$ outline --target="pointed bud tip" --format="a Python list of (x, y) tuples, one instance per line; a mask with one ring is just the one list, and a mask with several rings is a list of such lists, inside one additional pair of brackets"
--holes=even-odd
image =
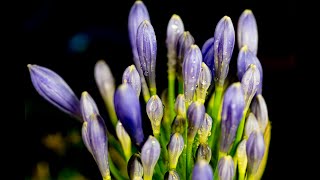
[(247, 15), (249, 14), (253, 14), (251, 9), (245, 9), (243, 13)]

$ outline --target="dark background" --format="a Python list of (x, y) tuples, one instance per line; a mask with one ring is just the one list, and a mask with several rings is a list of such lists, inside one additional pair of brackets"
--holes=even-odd
[[(23, 46), (25, 51), (24, 88), (25, 115), (26, 127), (29, 131), (25, 136), (30, 144), (27, 150), (25, 176), (29, 177), (34, 175), (36, 164), (41, 161), (49, 162), (51, 176), (57, 178), (62, 170), (68, 167), (80, 172), (88, 179), (100, 179), (98, 170), (91, 156), (83, 147), (70, 145), (63, 155), (58, 155), (52, 150), (43, 145), (43, 138), (48, 134), (61, 133), (63, 137), (67, 137), (71, 129), (78, 133), (81, 131), (81, 124), (58, 110), (39, 96), (33, 87), (26, 64), (37, 64), (51, 69), (61, 75), (79, 97), (82, 91), (88, 91), (96, 101), (104, 117), (108, 120), (108, 117), (94, 80), (93, 73), (94, 64), (100, 59), (104, 59), (110, 67), (118, 85), (120, 84), (123, 71), (128, 66), (133, 64), (127, 26), (128, 15), (134, 0), (114, 1), (78, 1), (72, 0), (66, 1), (40, 0), (31, 2), (25, 14), (23, 24)], [(182, 19), (186, 30), (190, 31), (199, 47), (209, 38), (213, 36), (216, 23), (225, 15), (230, 16), (236, 29), (239, 16), (246, 9), (252, 9), (258, 24), (259, 40), (258, 57), (261, 62), (264, 72), (264, 80), (263, 95), (268, 105), (269, 117), (272, 123), (272, 135), (268, 163), (263, 179), (270, 179), (287, 172), (283, 169), (284, 164), (289, 165), (294, 162), (292, 158), (285, 154), (293, 143), (292, 137), (295, 132), (294, 126), (300, 118), (299, 114), (294, 113), (299, 102), (295, 97), (298, 92), (296, 83), (306, 81), (302, 74), (307, 64), (296, 59), (296, 6), (293, 1), (214, 1), (210, 2), (196, 1), (145, 1), (158, 41), (157, 76), (157, 85), (161, 92), (166, 85), (166, 53), (165, 40), (167, 24), (172, 14), (176, 12)], [(230, 78), (235, 77), (238, 48), (236, 43), (229, 74)]]

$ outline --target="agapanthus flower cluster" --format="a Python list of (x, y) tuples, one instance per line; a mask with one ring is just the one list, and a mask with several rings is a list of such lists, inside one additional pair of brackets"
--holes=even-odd
[[(131, 8), (128, 19), (129, 36), (132, 48), (133, 62), (123, 71), (122, 84), (116, 85), (111, 70), (105, 61), (99, 59), (94, 68), (94, 76), (101, 95), (107, 107), (111, 127), (107, 127), (93, 98), (85, 90), (81, 95), (80, 99), (60, 76), (50, 69), (37, 65), (28, 65), (32, 82), (39, 94), (49, 102), (64, 112), (78, 119), (82, 124), (82, 138), (85, 146), (92, 155), (101, 173), (102, 179), (193, 179), (208, 180), (217, 179), (226, 180), (261, 179), (266, 165), (271, 132), (271, 127), (268, 115), (267, 106), (262, 94), (263, 73), (261, 64), (257, 56), (258, 46), (258, 32), (255, 18), (251, 10), (244, 10), (238, 21), (236, 32), (230, 17), (224, 16), (217, 24), (212, 37), (208, 38), (201, 48), (197, 44), (189, 31), (185, 30), (183, 20), (175, 13), (168, 22), (166, 39), (168, 63), (168, 88), (162, 93), (157, 92), (156, 77), (157, 43), (156, 32), (153, 27), (147, 8), (142, 1), (137, 0)], [(240, 51), (237, 57), (237, 72), (238, 80), (234, 82), (227, 81), (229, 68), (236, 40)], [(143, 124), (151, 124), (152, 133), (146, 133)], [(126, 166), (118, 166), (115, 161), (123, 161)], [(115, 134), (108, 132), (110, 128), (115, 128)], [(142, 115), (142, 108), (146, 110), (147, 116)], [(145, 102), (138, 101), (142, 95)], [(118, 156), (110, 155), (117, 152)]]

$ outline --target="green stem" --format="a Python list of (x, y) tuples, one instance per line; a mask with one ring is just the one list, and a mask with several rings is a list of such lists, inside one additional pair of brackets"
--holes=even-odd
[(126, 159), (126, 158), (124, 154), (124, 152), (121, 146), (114, 136), (110, 133), (107, 131), (108, 141), (111, 146), (115, 148), (115, 149), (121, 156), (125, 161)]
[(147, 103), (150, 98), (150, 94), (149, 89), (147, 85), (146, 81), (143, 74), (140, 74), (141, 84), (141, 85), (143, 96), (145, 103)]
[(122, 180), (126, 179), (126, 178), (122, 176), (120, 172), (118, 170), (113, 163), (113, 162), (110, 155), (108, 155), (109, 163), (109, 165), (111, 173), (115, 178), (115, 179)]
[(179, 80), (178, 83), (178, 90), (179, 94), (183, 94), (184, 93), (183, 84), (183, 80)]
[[(219, 125), (220, 118), (218, 118), (220, 113), (219, 111), (220, 111), (222, 97), (223, 91), (223, 86), (219, 86), (217, 83), (215, 92), (214, 94), (214, 103), (212, 109), (211, 114), (210, 114), (213, 120), (213, 127), (211, 131), (212, 136), (210, 136), (208, 140), (210, 147), (212, 147), (216, 129), (221, 127), (217, 125)], [(213, 101), (213, 100), (209, 100), (212, 101)]]
[(157, 94), (157, 90), (155, 86), (154, 87), (150, 87), (150, 91), (151, 95), (152, 96)]
[(192, 171), (192, 166), (193, 168), (194, 163), (192, 155), (192, 151), (193, 139), (189, 139), (188, 137), (187, 150), (187, 169), (186, 167), (187, 172), (186, 179), (189, 179), (190, 176)]
[(172, 73), (168, 75), (168, 98), (169, 114), (169, 122), (171, 123), (175, 116), (174, 106), (175, 96), (175, 73)]

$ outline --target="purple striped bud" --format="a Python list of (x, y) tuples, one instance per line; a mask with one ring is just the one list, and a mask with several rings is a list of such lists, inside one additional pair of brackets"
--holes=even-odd
[(230, 149), (233, 143), (238, 127), (239, 124), (243, 115), (244, 107), (245, 107), (244, 96), (243, 91), (239, 82), (235, 83), (234, 83), (230, 86), (229, 86), (224, 95), (223, 104), (221, 115), (221, 126), (220, 147), (220, 151), (227, 153)]
[(122, 83), (126, 83), (130, 84), (135, 91), (138, 97), (140, 96), (141, 90), (141, 83), (140, 76), (135, 66), (133, 65), (129, 66), (125, 69), (125, 70), (122, 77)]
[(210, 38), (206, 41), (202, 47), (202, 51), (203, 61), (208, 67), (211, 71), (212, 75), (213, 78), (215, 76), (214, 57), (214, 44), (215, 40), (213, 36), (212, 38)]
[(140, 157), (140, 155), (139, 154), (135, 154), (133, 155), (132, 155), (128, 162), (127, 170), (130, 180), (136, 179), (140, 177), (141, 179), (143, 175), (143, 168), (142, 163)]
[(163, 105), (161, 100), (157, 95), (153, 95), (149, 100), (147, 103), (146, 107), (146, 111), (149, 118), (151, 122), (152, 127), (154, 135), (157, 137), (160, 133), (160, 129), (161, 123), (163, 116)]
[(119, 121), (118, 120), (116, 127), (116, 134), (119, 140), (123, 150), (126, 157), (130, 157), (131, 153), (131, 140), (129, 135), (125, 130), (121, 122)]
[(205, 109), (204, 104), (198, 101), (194, 101), (189, 107), (187, 112), (188, 122), (188, 139), (192, 139), (193, 140), (196, 134), (203, 122), (205, 117)]
[(197, 83), (200, 75), (202, 59), (202, 55), (200, 50), (198, 46), (196, 45), (191, 45), (191, 46), (189, 50), (185, 55), (182, 69), (184, 85), (184, 93), (186, 101), (189, 105), (192, 102)]
[(134, 62), (139, 72), (139, 68), (141, 71), (141, 67), (138, 55), (137, 48), (136, 39), (137, 35), (137, 31), (140, 24), (145, 20), (151, 21), (150, 20), (150, 19), (148, 11), (144, 3), (140, 0), (136, 0), (132, 7), (131, 7), (128, 19), (128, 23), (129, 37), (131, 45), (134, 58)]
[(184, 148), (184, 141), (182, 135), (179, 133), (175, 133), (171, 135), (169, 143), (167, 149), (168, 147), (169, 161), (169, 168), (172, 169), (176, 169), (176, 168), (178, 161), (179, 158)]
[(206, 99), (208, 89), (211, 84), (212, 76), (211, 72), (207, 65), (203, 62), (202, 61), (201, 68), (199, 78), (197, 85), (196, 92), (197, 96), (197, 100), (199, 100), (203, 102), (204, 103)]
[(85, 146), (92, 155), (92, 153), (91, 146), (89, 137), (88, 132), (88, 122), (86, 121), (84, 121), (82, 127), (82, 138)]
[(104, 120), (100, 115), (92, 114), (88, 123), (87, 132), (88, 130), (88, 137), (89, 137), (92, 154), (98, 166), (103, 179), (111, 179), (110, 174), (108, 160), (108, 146), (107, 131), (106, 126)]
[(175, 14), (174, 13), (169, 21), (167, 28), (167, 34), (166, 43), (168, 51), (168, 54), (170, 54), (174, 56), (175, 59), (176, 57), (176, 46), (178, 39), (180, 36), (184, 31), (184, 26), (183, 22), (179, 16)]
[(203, 121), (198, 131), (199, 137), (199, 141), (202, 145), (203, 144), (207, 143), (208, 138), (211, 134), (212, 122), (212, 118), (206, 113), (205, 112), (205, 116)]
[(256, 173), (258, 169), (265, 152), (265, 146), (264, 139), (263, 135), (260, 130), (256, 131), (253, 131), (250, 135), (247, 141), (246, 146), (246, 150), (248, 161), (248, 174), (254, 174)]
[(178, 114), (175, 118), (172, 124), (171, 130), (172, 128), (172, 133), (178, 133), (183, 134), (184, 130), (185, 132), (186, 117)]
[(166, 173), (164, 179), (167, 180), (180, 180), (180, 176), (179, 175), (176, 171), (172, 170), (171, 170), (167, 172)]
[(184, 94), (179, 94), (176, 99), (175, 106), (175, 111), (177, 115), (180, 115), (184, 117), (186, 116), (186, 112), (185, 99)]
[(143, 141), (144, 141), (144, 135), (142, 125), (141, 111), (140, 107), (139, 100), (134, 90), (130, 85), (126, 84), (121, 84), (117, 89), (115, 93), (114, 100), (115, 110), (118, 118), (121, 122), (126, 131), (129, 135), (131, 139), (136, 145), (140, 147), (141, 146)]
[(238, 23), (237, 29), (238, 45), (240, 50), (244, 45), (247, 45), (250, 50), (251, 51), (252, 51), (254, 55), (257, 55), (258, 43), (258, 31), (256, 21), (254, 16), (251, 10), (247, 9), (240, 15), (240, 17)]
[(219, 179), (224, 180), (232, 180), (235, 174), (234, 165), (234, 163), (232, 157), (229, 155), (221, 158), (218, 163), (218, 173)]
[(159, 142), (158, 141), (155, 137), (151, 136), (150, 135), (148, 139), (145, 143), (142, 148), (141, 153), (141, 159), (143, 166), (144, 175), (144, 179), (151, 180), (153, 175), (154, 168), (160, 156), (160, 151), (161, 151)]
[(207, 145), (209, 144), (205, 144), (201, 143), (198, 148), (197, 151), (197, 158), (198, 162), (200, 160), (204, 160), (208, 163), (210, 162), (211, 158), (211, 153), (212, 155), (211, 148)]
[(213, 171), (210, 165), (204, 160), (199, 160), (197, 162), (193, 168), (192, 175), (192, 180), (213, 180)]
[(181, 80), (182, 78), (182, 69), (184, 58), (186, 54), (189, 50), (192, 44), (193, 45), (195, 41), (193, 37), (190, 33), (189, 31), (184, 31), (179, 37), (177, 41), (176, 47), (177, 55), (177, 60), (178, 65), (176, 70), (177, 72), (177, 78)]
[(225, 80), (227, 76), (229, 69), (229, 65), (233, 51), (234, 47), (235, 39), (235, 34), (233, 25), (231, 20), (229, 16), (224, 16), (218, 23), (215, 30), (214, 36), (215, 40), (214, 45), (214, 51), (215, 77), (215, 81), (217, 81), (220, 86), (223, 86)]
[(245, 124), (244, 135), (244, 139), (248, 139), (251, 133), (252, 132), (256, 130), (259, 130), (259, 127), (258, 122), (254, 114), (252, 113), (250, 113), (246, 120)]
[(28, 66), (32, 82), (35, 89), (41, 96), (56, 107), (64, 112), (77, 118), (81, 120), (80, 102), (79, 100), (67, 83), (57, 74), (51, 70), (42, 66), (34, 65), (29, 64)]
[(81, 96), (80, 102), (80, 106), (83, 120), (86, 121), (88, 121), (91, 115), (95, 114), (99, 114), (99, 111), (95, 102), (92, 98), (88, 92), (84, 91)]
[(144, 20), (139, 26), (137, 32), (137, 38), (136, 40), (137, 44), (137, 48), (140, 64), (142, 68), (144, 75), (148, 81), (149, 85), (149, 89), (156, 88), (155, 74), (156, 66), (157, 46), (156, 38), (154, 30), (152, 26), (148, 20)]
[(267, 106), (267, 105), (262, 95), (260, 94), (254, 98), (254, 99), (251, 105), (251, 110), (255, 115), (257, 119), (257, 121), (259, 125), (261, 132), (264, 133), (269, 121)]
[(252, 99), (255, 95), (259, 87), (260, 81), (260, 74), (259, 70), (256, 65), (251, 64), (246, 71), (241, 80), (241, 85), (243, 89), (245, 101), (247, 108), (250, 104)]

